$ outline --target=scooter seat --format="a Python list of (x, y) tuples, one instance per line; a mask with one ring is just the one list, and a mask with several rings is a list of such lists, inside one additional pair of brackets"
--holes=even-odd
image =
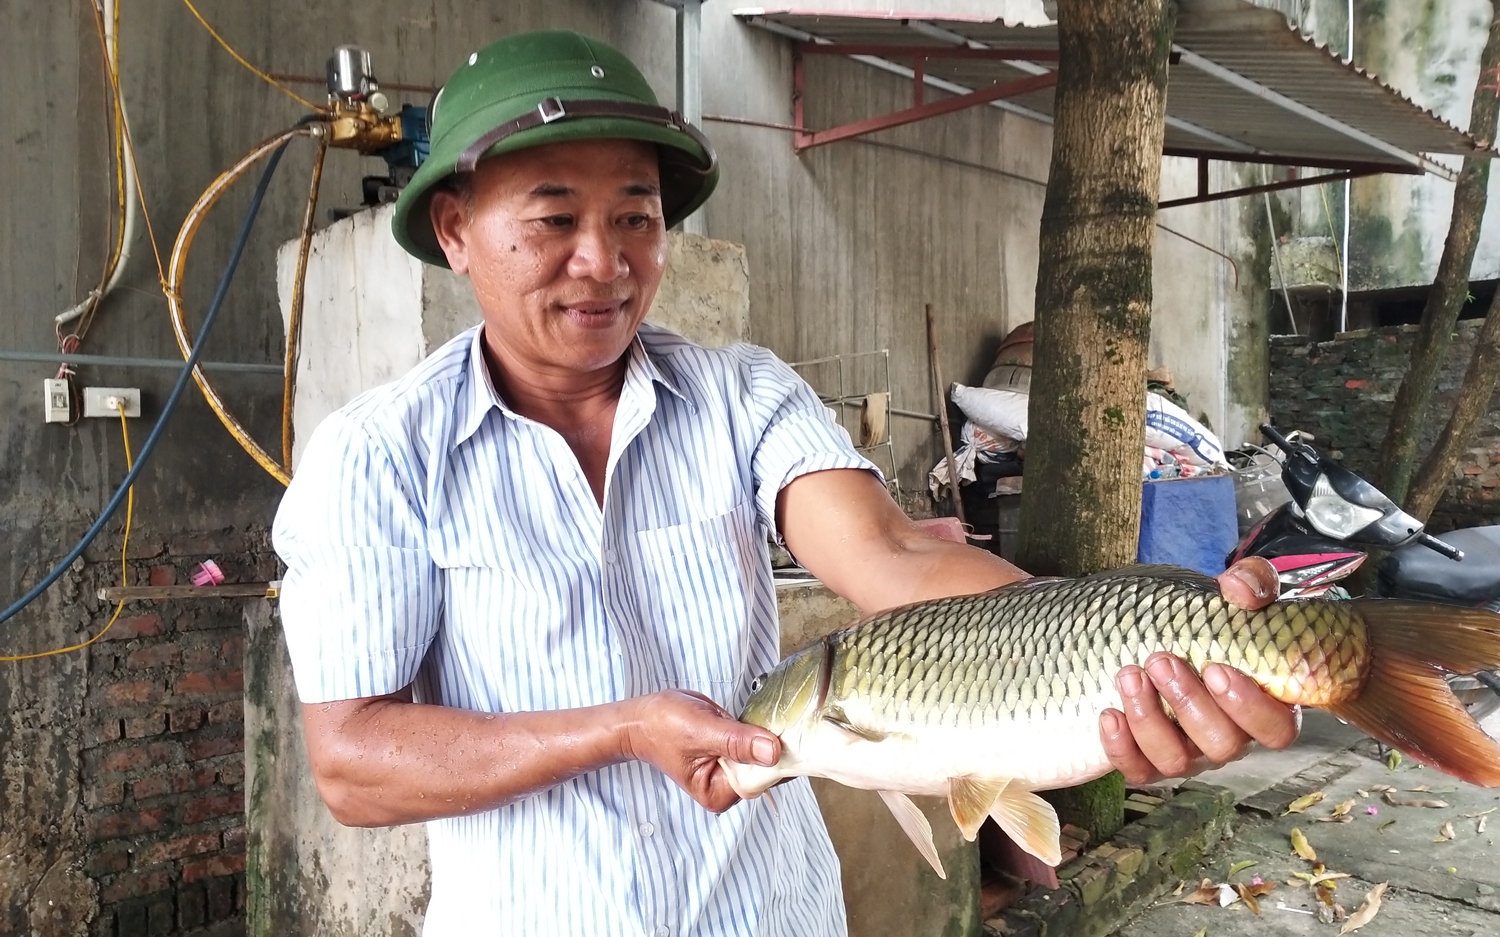
[(1411, 544), (1395, 551), (1380, 563), (1378, 568), (1382, 594), (1389, 597), (1426, 599), (1471, 605), (1485, 603), (1500, 596), (1500, 525), (1459, 530), (1441, 535), (1441, 539), (1463, 551), (1463, 561), (1454, 561), (1420, 544)]

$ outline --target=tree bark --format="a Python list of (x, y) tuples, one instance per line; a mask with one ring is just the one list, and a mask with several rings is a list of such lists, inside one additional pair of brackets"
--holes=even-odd
[(1059, 0), (1058, 7), (1059, 64), (1052, 157), (1041, 223), (1034, 360), (1029, 409), (1029, 425), (1018, 563), (1033, 574), (1075, 576), (1132, 563), (1138, 552), (1146, 369), (1152, 298), (1152, 263), (1164, 127), (1167, 74), (1176, 9), (1171, 0)]
[[(1033, 574), (1076, 576), (1132, 563), (1138, 554), (1146, 370), (1152, 302), (1152, 263), (1164, 130), (1167, 75), (1176, 10), (1174, 0), (1058, 0), (1059, 77), (1055, 95), (1053, 150), (1041, 224), (1034, 361), (1029, 408), (1030, 435), (1020, 525), (1019, 564)], [(1111, 836), (1123, 822), (1124, 779), (1117, 772), (1077, 790), (1054, 795), (1061, 820), (1088, 829), (1094, 842)]]
[(1480, 420), (1486, 413), (1500, 375), (1500, 300), (1500, 292), (1491, 302), (1454, 405), (1454, 409), (1432, 450), (1424, 461), (1405, 501), (1406, 510), (1425, 524), (1446, 490), (1460, 456), (1470, 445)]
[[(1439, 267), (1425, 304), (1409, 366), (1397, 394), (1375, 471), (1376, 485), (1415, 516), (1422, 517), (1408, 497), (1420, 437), (1441, 365), (1450, 343), (1454, 325), (1468, 293), (1469, 278), (1487, 202), (1490, 159), (1466, 157), (1456, 184), (1450, 225)], [(1492, 0), (1492, 20), (1481, 58), (1479, 77), (1471, 106), (1469, 133), (1486, 146), (1495, 138), (1500, 92), (1500, 0)]]

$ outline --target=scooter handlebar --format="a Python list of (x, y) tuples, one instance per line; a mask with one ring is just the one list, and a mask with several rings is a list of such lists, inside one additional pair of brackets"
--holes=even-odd
[(1259, 429), (1264, 436), (1279, 447), (1283, 453), (1291, 454), (1292, 446), (1289, 440), (1271, 425), (1268, 422), (1260, 425)]
[(1463, 551), (1431, 535), (1424, 533), (1418, 538), (1418, 542), (1454, 561), (1461, 561), (1465, 558)]

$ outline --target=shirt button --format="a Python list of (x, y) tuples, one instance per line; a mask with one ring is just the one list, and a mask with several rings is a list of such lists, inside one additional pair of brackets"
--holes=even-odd
[(616, 553), (611, 549), (606, 549), (603, 554), (603, 558), (606, 563), (615, 563)]
[(655, 937), (669, 937), (671, 931), (669, 927), (663, 924), (657, 927), (654, 932)]
[(639, 829), (640, 834), (644, 837), (649, 837), (653, 835), (655, 831), (655, 825), (649, 821), (647, 821), (640, 824)]

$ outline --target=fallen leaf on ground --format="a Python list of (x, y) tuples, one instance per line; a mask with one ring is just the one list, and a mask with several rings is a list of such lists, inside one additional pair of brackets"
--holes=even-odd
[(1172, 893), (1172, 897), (1177, 897), (1181, 895), (1185, 888), (1186, 884), (1186, 880), (1180, 880), (1178, 885)]
[(1431, 787), (1426, 784), (1406, 789), (1411, 792), (1431, 792)]
[(1352, 822), (1354, 818), (1348, 815), (1333, 815), (1326, 817), (1314, 817), (1312, 822), (1327, 823), (1348, 823)]
[(1440, 829), (1438, 837), (1432, 841), (1439, 842), (1449, 841), (1456, 838), (1456, 834), (1453, 825), (1451, 821), (1446, 821)]
[(1420, 807), (1440, 809), (1450, 807), (1446, 801), (1432, 799), (1413, 799), (1401, 797), (1390, 790), (1383, 793), (1383, 799), (1389, 804), (1395, 806)]
[(1206, 937), (1207, 933), (1207, 927), (1204, 927), (1194, 934), (1193, 937)]
[(1376, 793), (1381, 793), (1395, 790), (1395, 788), (1389, 785), (1381, 784), (1371, 785), (1369, 791)]
[(1352, 877), (1349, 873), (1335, 872), (1325, 872), (1311, 873), (1298, 872), (1292, 873), (1300, 880), (1311, 885), (1317, 885), (1327, 882), (1331, 882)]
[(1204, 878), (1199, 887), (1181, 898), (1181, 903), (1192, 904), (1214, 904), (1219, 902), (1219, 887), (1210, 879)]
[(1360, 789), (1355, 792), (1361, 798), (1368, 798), (1370, 795), (1368, 791)]
[(1325, 791), (1315, 791), (1293, 801), (1284, 811), (1283, 816), (1295, 813), (1300, 813), (1323, 801), (1326, 795)]
[(1336, 805), (1331, 812), (1331, 817), (1341, 817), (1347, 815), (1357, 803), (1357, 799), (1351, 798)]
[(1287, 885), (1293, 888), (1298, 888), (1305, 887), (1309, 882), (1299, 878), (1286, 880)]
[(1302, 858), (1308, 861), (1317, 861), (1317, 856), (1315, 851), (1300, 828), (1293, 828), (1290, 834), (1290, 840), (1293, 851)]
[(1232, 877), (1239, 872), (1259, 864), (1257, 860), (1241, 860), (1233, 863), (1229, 866), (1228, 876)]
[(1383, 895), (1386, 890), (1388, 883), (1381, 883), (1374, 886), (1366, 896), (1364, 901), (1360, 907), (1344, 924), (1340, 931), (1340, 935), (1349, 933), (1369, 923), (1379, 911)]
[(1261, 914), (1259, 903), (1250, 886), (1242, 884), (1236, 884), (1234, 888), (1239, 897), (1253, 913), (1258, 916)]
[(1378, 833), (1383, 834), (1386, 829), (1396, 823), (1397, 821), (1393, 819), (1382, 822), (1377, 828)]
[(1399, 750), (1392, 749), (1386, 757), (1385, 761), (1389, 770), (1394, 771), (1402, 764), (1403, 756)]
[(1481, 816), (1477, 819), (1476, 828), (1476, 834), (1481, 834), (1485, 832), (1487, 824), (1488, 816)]
[(1462, 815), (1466, 818), (1475, 818), (1482, 817), (1495, 812), (1498, 808), (1493, 807), (1486, 810), (1475, 813), (1470, 813)]

